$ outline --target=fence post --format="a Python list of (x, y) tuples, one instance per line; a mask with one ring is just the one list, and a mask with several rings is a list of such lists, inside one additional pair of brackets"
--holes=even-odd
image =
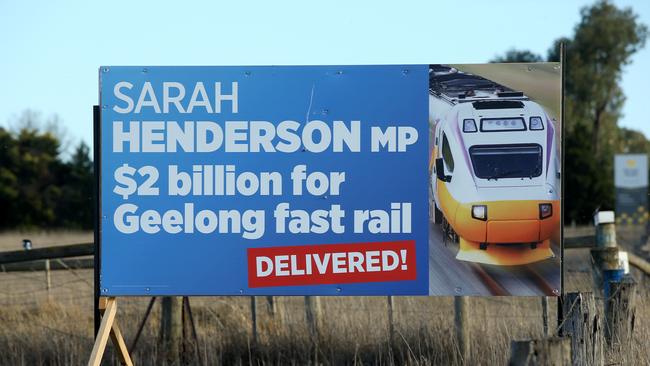
[(51, 286), (51, 281), (50, 260), (46, 258), (45, 262), (45, 266), (46, 284), (46, 288), (47, 292), (48, 300), (51, 300), (51, 292), (50, 294)]
[(256, 301), (256, 297), (254, 296), (250, 296), (251, 318), (251, 325), (252, 341), (252, 345), (256, 347), (258, 339), (257, 328), (257, 321), (256, 314), (257, 316)]
[(389, 347), (392, 346), (394, 331), (393, 309), (393, 297), (391, 296), (387, 296), (387, 300), (388, 322), (388, 339)]
[(541, 296), (542, 313), (543, 333), (545, 337), (549, 337), (548, 324), (548, 297), (546, 296)]
[(468, 317), (467, 311), (468, 305), (467, 307), (468, 298), (465, 296), (454, 296), (454, 315), (455, 335), (458, 347), (459, 356), (462, 364), (468, 364), (470, 347), (469, 347), (468, 343), (471, 338)]
[(166, 357), (169, 363), (174, 364), (180, 364), (180, 354), (183, 328), (182, 327), (182, 312), (183, 306), (182, 297), (162, 297), (161, 337), (163, 349), (166, 349)]
[(608, 282), (610, 296), (605, 299), (605, 317), (606, 321), (605, 334), (607, 342), (615, 352), (626, 352), (629, 348), (631, 344), (635, 321), (636, 309), (636, 282), (631, 276), (625, 276), (621, 282)]
[(270, 317), (273, 318), (275, 317), (275, 308), (274, 297), (272, 296), (266, 296), (267, 306)]
[(305, 304), (305, 314), (309, 332), (312, 342), (316, 343), (317, 337), (317, 317), (316, 313), (314, 309), (314, 300), (312, 296), (304, 296)]
[(513, 366), (550, 366), (571, 365), (571, 341), (567, 338), (552, 337), (539, 340), (511, 341), (510, 357), (508, 365)]
[(571, 339), (572, 364), (577, 366), (586, 365), (602, 365), (604, 361), (603, 350), (603, 337), (602, 322), (598, 313), (593, 293), (567, 293), (562, 304), (564, 320), (562, 327), (562, 334)]

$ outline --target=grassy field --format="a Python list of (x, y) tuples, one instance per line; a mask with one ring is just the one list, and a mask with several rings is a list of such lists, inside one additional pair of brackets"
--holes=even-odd
[[(318, 336), (312, 340), (305, 321), (304, 299), (300, 297), (276, 297), (275, 315), (270, 314), (264, 297), (257, 298), (259, 339), (257, 347), (251, 347), (250, 297), (213, 297), (209, 298), (191, 298), (198, 335), (198, 356), (189, 353), (188, 364), (266, 364), (270, 365), (335, 364), (380, 364), (457, 365), (453, 332), (453, 298), (401, 297), (394, 300), (395, 339), (389, 343), (387, 318), (387, 302), (385, 297), (364, 297), (346, 298), (324, 297), (318, 299)], [(87, 270), (53, 271), (51, 292), (45, 290), (45, 276), (43, 272), (0, 273), (0, 365), (78, 365), (86, 362), (92, 346), (92, 270)], [(471, 357), (468, 364), (488, 365), (507, 364), (510, 340), (543, 337), (541, 298), (469, 298), (471, 329)], [(617, 364), (650, 364), (650, 352), (647, 348), (650, 332), (650, 281), (635, 272), (639, 285), (639, 296), (633, 353), (624, 356), (610, 355), (610, 362)], [(160, 303), (155, 306), (133, 358), (137, 365), (165, 365), (164, 350), (157, 348), (160, 319)], [(566, 257), (567, 291), (592, 291), (592, 284), (588, 252), (581, 250), (569, 250)], [(139, 322), (147, 306), (149, 298), (128, 298), (119, 300), (118, 319), (128, 344), (132, 341)], [(49, 240), (48, 245), (88, 241), (93, 235), (89, 233), (30, 234), (36, 246)], [(0, 250), (15, 250), (25, 234), (0, 235)], [(555, 299), (549, 299), (551, 331), (555, 324)], [(104, 365), (118, 365), (110, 346)]]

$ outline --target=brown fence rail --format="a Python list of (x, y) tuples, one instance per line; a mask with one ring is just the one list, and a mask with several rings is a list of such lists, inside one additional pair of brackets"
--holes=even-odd
[(30, 250), (25, 250), (4, 252), (0, 252), (0, 265), (49, 259), (89, 256), (94, 254), (94, 243), (83, 243), (81, 244), (76, 244), (60, 246), (39, 248)]
[[(0, 272), (28, 272), (52, 270), (85, 269), (92, 269), (94, 266), (94, 262), (93, 258), (83, 258), (63, 259), (55, 258), (57, 259), (47, 260), (49, 259), (5, 264), (0, 265)], [(48, 266), (48, 260), (49, 262), (49, 269)]]
[[(82, 243), (78, 244), (39, 248), (31, 250), (24, 250), (4, 252), (0, 252), (0, 272), (25, 271), (44, 270), (45, 264), (41, 260), (89, 256), (94, 254), (94, 243)], [(595, 247), (595, 235), (564, 237), (564, 249), (576, 249), (591, 248)], [(83, 260), (72, 261), (52, 262), (52, 270), (72, 268), (93, 268), (92, 260)], [(628, 254), (630, 263), (650, 276), (650, 264), (642, 258), (632, 253)], [(18, 265), (23, 262), (35, 262), (33, 263), (25, 263)]]

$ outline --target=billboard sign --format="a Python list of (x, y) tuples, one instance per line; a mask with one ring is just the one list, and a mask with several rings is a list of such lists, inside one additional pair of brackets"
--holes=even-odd
[(516, 275), (522, 268), (542, 270), (551, 287), (528, 285), (502, 288), (501, 295), (549, 294), (548, 288), (559, 289), (559, 173), (559, 125), (555, 100), (560, 98), (559, 64), (536, 64), (512, 71), (507, 65), (455, 65), (159, 67), (100, 67), (100, 160), (100, 196), (101, 290), (103, 295), (490, 295), (495, 293), (481, 273), (498, 264), (500, 276)]
[(648, 159), (646, 154), (616, 154), (614, 164), (614, 175), (616, 195), (616, 207), (617, 223), (627, 225), (641, 225), (647, 223), (648, 219), (648, 213), (647, 209), (648, 201)]

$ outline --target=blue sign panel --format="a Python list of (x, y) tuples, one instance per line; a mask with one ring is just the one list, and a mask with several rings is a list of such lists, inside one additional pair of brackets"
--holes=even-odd
[(101, 295), (400, 295), (429, 293), (429, 72), (428, 65), (383, 66), (192, 67), (100, 67), (101, 143), (101, 236)]

